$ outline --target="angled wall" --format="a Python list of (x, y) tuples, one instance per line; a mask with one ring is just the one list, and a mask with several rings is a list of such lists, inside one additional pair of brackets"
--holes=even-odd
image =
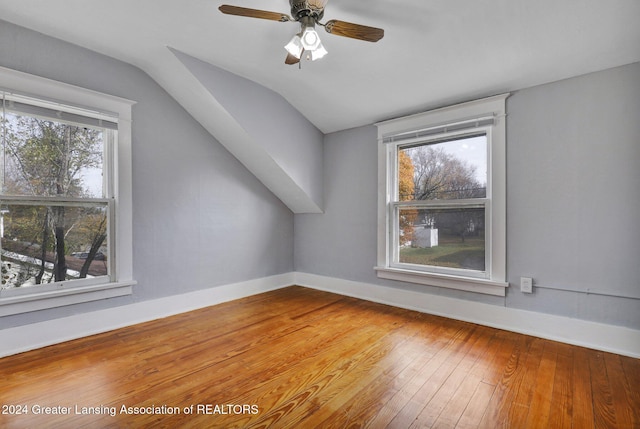
[(160, 66), (146, 71), (161, 86), (195, 119), (268, 188), (295, 213), (322, 213), (322, 133), (279, 95), (253, 82), (230, 73), (171, 48), (167, 48), (158, 59)]
[(190, 56), (179, 51), (171, 50), (182, 63), (204, 86), (211, 95), (216, 99), (251, 138), (254, 144), (253, 152), (265, 151), (276, 163), (308, 197), (320, 210), (322, 206), (322, 152), (323, 134), (280, 95), (265, 87)]

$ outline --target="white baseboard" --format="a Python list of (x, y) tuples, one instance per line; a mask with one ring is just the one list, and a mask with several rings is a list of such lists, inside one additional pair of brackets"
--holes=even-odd
[(17, 327), (0, 330), (0, 357), (11, 355), (27, 351), (128, 326), (174, 315), (289, 286), (293, 284), (293, 272), (279, 275), (215, 287), (208, 289), (111, 308)]
[(632, 329), (558, 316), (426, 294), (372, 284), (297, 272), (292, 272), (279, 275), (182, 294), (38, 323), (0, 330), (0, 357), (15, 354), (66, 341), (104, 332), (209, 306), (293, 285), (298, 285), (380, 303), (483, 325), (632, 357), (640, 359), (640, 331)]
[(593, 349), (605, 351), (640, 359), (640, 331), (627, 328), (565, 317), (451, 298), (376, 285), (304, 273), (296, 272), (294, 276), (295, 284), (312, 288), (380, 303), (474, 323)]

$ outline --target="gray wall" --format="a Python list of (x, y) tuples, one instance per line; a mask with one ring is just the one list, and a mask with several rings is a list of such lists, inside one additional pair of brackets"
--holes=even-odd
[[(373, 269), (376, 262), (377, 153), (375, 125), (326, 135), (325, 140), (324, 167), (325, 215), (295, 215), (295, 267), (298, 271), (443, 295), (640, 329), (640, 299), (640, 277), (640, 63), (614, 69), (515, 92), (507, 101), (507, 253), (508, 279), (511, 285), (505, 298), (378, 280)], [(520, 275), (534, 277), (535, 294), (522, 294), (518, 288)]]
[(0, 21), (0, 66), (6, 67), (138, 101), (133, 110), (133, 204), (134, 278), (139, 282), (131, 296), (6, 317), (0, 320), (2, 328), (16, 326), (89, 311), (288, 272), (293, 269), (293, 214), (148, 76), (135, 67), (64, 42)]
[[(640, 62), (630, 65), (520, 91), (508, 100), (507, 138), (508, 150), (508, 279), (513, 285), (522, 276), (532, 276), (537, 287), (535, 295), (510, 294), (507, 301), (510, 306), (592, 320), (640, 329)], [(638, 299), (619, 298), (605, 295), (633, 297)]]

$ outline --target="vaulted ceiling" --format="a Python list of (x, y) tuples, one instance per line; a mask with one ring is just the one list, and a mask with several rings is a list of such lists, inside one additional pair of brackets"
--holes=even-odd
[[(640, 2), (636, 0), (486, 0), (330, 0), (326, 7), (324, 20), (337, 19), (385, 29), (384, 38), (375, 44), (319, 32), (329, 54), (317, 62), (302, 60), (301, 67), (284, 65), (286, 53), (283, 47), (299, 29), (299, 24), (223, 15), (217, 9), (223, 3), (289, 14), (289, 2), (278, 0), (0, 0), (0, 19), (70, 42), (130, 63), (144, 70), (198, 119), (198, 111), (217, 103), (200, 95), (201, 83), (175, 54), (179, 52), (254, 82), (282, 96), (312, 124), (325, 134), (436, 107), (536, 85), (640, 61)], [(202, 125), (231, 150), (238, 138), (246, 143), (250, 140), (234, 131), (220, 133), (215, 122)], [(296, 204), (272, 189), (296, 212), (321, 210), (309, 190), (302, 190), (309, 198), (297, 208)], [(274, 177), (253, 171), (264, 182), (282, 182)], [(250, 141), (243, 150), (260, 149), (257, 141)], [(294, 179), (295, 194), (300, 192), (300, 183)]]
[(299, 28), (297, 24), (223, 15), (217, 8), (224, 3), (266, 10), (289, 13), (289, 4), (282, 0), (0, 0), (0, 18), (85, 47), (134, 64), (153, 76), (163, 75), (163, 67), (169, 54), (168, 46), (258, 83), (279, 93), (324, 133), (345, 129), (472, 98), (531, 86), (634, 62), (640, 60), (640, 3), (636, 0), (487, 0), (329, 0), (323, 20), (338, 19), (386, 29), (382, 41), (371, 43), (320, 33), (329, 55), (316, 62), (303, 61), (301, 69), (283, 64), (286, 54), (283, 46)]

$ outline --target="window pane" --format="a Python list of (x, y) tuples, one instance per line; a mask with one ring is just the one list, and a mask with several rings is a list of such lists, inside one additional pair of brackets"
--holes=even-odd
[(485, 208), (468, 208), (427, 209), (419, 208), (400, 208), (398, 218), (399, 241), (398, 246), (399, 263), (403, 263), (480, 271), (485, 271)]
[(7, 113), (4, 119), (2, 146), (4, 157), (4, 167), (2, 177), (2, 195), (85, 197), (104, 198), (103, 185), (103, 158), (105, 137), (112, 135), (113, 131), (72, 125), (40, 118)]
[(477, 198), (485, 198), (487, 182), (487, 138), (484, 134), (431, 143), (401, 147), (398, 150), (398, 191), (399, 201), (414, 200), (443, 200)]
[(6, 289), (47, 283), (108, 275), (107, 254), (108, 256), (107, 223), (107, 205), (96, 204), (79, 207), (78, 206), (9, 204), (1, 206), (0, 215), (1, 256), (2, 266), (2, 288)]

